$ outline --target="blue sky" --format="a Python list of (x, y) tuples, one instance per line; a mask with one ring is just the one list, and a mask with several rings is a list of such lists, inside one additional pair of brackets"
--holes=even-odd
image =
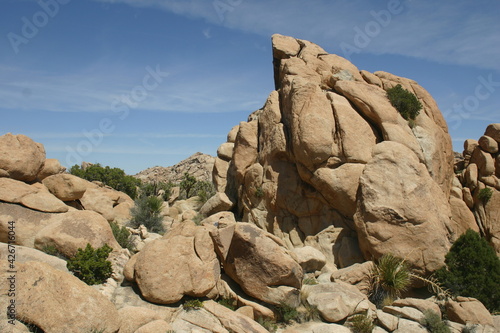
[(48, 158), (58, 158), (63, 165), (70, 166), (83, 160), (123, 168), (130, 175), (155, 165), (170, 166), (198, 151), (214, 155), (230, 129), (263, 105), (269, 93), (274, 89), (270, 35), (277, 33), (309, 40), (322, 46), (326, 51), (348, 57), (358, 68), (373, 71), (381, 70), (416, 80), (433, 95), (448, 121), (455, 150), (461, 151), (464, 139), (480, 137), (489, 123), (500, 122), (500, 4), (498, 0), (465, 1), (389, 0), (385, 1), (309, 0), (175, 0), (0, 0), (0, 133), (24, 134), (45, 145)]

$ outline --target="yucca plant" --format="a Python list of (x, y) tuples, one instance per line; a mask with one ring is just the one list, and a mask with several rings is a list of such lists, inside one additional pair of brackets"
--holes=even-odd
[(371, 274), (372, 285), (371, 296), (372, 300), (377, 304), (381, 304), (383, 302), (387, 302), (387, 298), (392, 301), (401, 296), (401, 294), (407, 290), (411, 282), (411, 273), (409, 265), (406, 261), (391, 254), (384, 254), (374, 265)]

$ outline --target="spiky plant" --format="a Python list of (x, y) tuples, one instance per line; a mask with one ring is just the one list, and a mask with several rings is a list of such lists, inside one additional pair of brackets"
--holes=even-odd
[(393, 300), (401, 296), (402, 293), (407, 290), (411, 282), (411, 273), (409, 265), (406, 261), (391, 254), (384, 254), (374, 265), (371, 274), (372, 285), (371, 296), (380, 304), (384, 299), (389, 298)]

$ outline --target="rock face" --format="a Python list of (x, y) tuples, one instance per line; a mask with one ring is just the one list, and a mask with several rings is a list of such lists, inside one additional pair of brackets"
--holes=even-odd
[[(433, 98), (414, 81), (384, 72), (371, 73), (359, 70), (347, 60), (327, 52), (311, 42), (274, 34), (273, 39), (274, 73), (276, 90), (270, 94), (264, 106), (250, 115), (247, 122), (242, 122), (230, 131), (227, 142), (220, 146), (214, 166), (213, 177), (217, 191), (226, 193), (235, 206), (234, 211), (239, 219), (253, 223), (281, 238), (288, 248), (302, 247), (312, 238), (330, 227), (338, 228), (341, 235), (357, 234), (366, 259), (370, 260), (395, 249), (391, 246), (383, 246), (382, 240), (389, 237), (387, 232), (372, 239), (374, 231), (366, 226), (378, 220), (394, 229), (390, 232), (403, 233), (398, 241), (404, 243), (411, 233), (412, 228), (429, 229), (427, 233), (440, 232), (431, 238), (437, 242), (434, 256), (420, 245), (412, 254), (411, 263), (422, 272), (432, 272), (443, 260), (453, 233), (448, 200), (452, 186), (454, 157), (446, 123)], [(368, 203), (358, 191), (368, 179), (366, 167), (380, 169), (387, 160), (380, 152), (385, 146), (399, 152), (399, 160), (394, 161), (393, 169), (398, 175), (385, 172), (382, 181), (398, 185), (398, 189), (409, 192), (429, 190), (433, 193), (413, 193), (412, 203), (402, 200), (404, 192), (388, 191), (394, 204), (384, 207), (385, 213), (371, 210)], [(398, 84), (415, 94), (424, 108), (411, 126), (391, 104), (386, 96), (386, 90)], [(428, 208), (437, 215), (428, 222), (415, 218), (416, 210), (410, 206), (420, 200), (425, 201), (417, 206)], [(318, 246), (328, 260), (327, 266), (352, 264), (357, 261), (331, 262), (331, 248)], [(360, 253), (355, 236), (348, 243), (351, 254)], [(416, 243), (425, 244), (426, 234), (415, 234), (410, 237)], [(404, 256), (407, 252), (399, 250), (398, 254)], [(417, 175), (411, 168), (418, 168)], [(397, 214), (383, 216), (390, 212)]]
[[(18, 318), (22, 318), (25, 322), (33, 324), (47, 332), (74, 332), (98, 330), (108, 333), (117, 332), (120, 326), (118, 312), (111, 302), (97, 291), (72, 275), (53, 268), (47, 264), (33, 261), (17, 264), (16, 285), (17, 296), (16, 309)], [(6, 291), (7, 275), (3, 265), (0, 284), (1, 289)]]
[(45, 150), (42, 144), (36, 143), (31, 139), (24, 135), (14, 135), (10, 133), (0, 136), (0, 177), (6, 177), (22, 181), (30, 182), (36, 179), (38, 174), (43, 168), (45, 160)]
[(185, 295), (196, 297), (204, 297), (215, 287), (220, 275), (220, 265), (215, 252), (212, 240), (207, 229), (203, 227), (197, 227), (191, 222), (186, 221), (176, 227), (162, 238), (148, 243), (138, 254), (134, 265), (135, 279), (144, 298), (151, 302), (162, 304), (168, 304), (177, 302)]
[(180, 183), (183, 177), (186, 172), (200, 181), (210, 181), (212, 177), (212, 170), (214, 166), (215, 158), (212, 156), (198, 152), (184, 160), (173, 166), (167, 167), (160, 167), (158, 166), (146, 169), (138, 173), (135, 177), (145, 182), (162, 182), (169, 183), (167, 182)]

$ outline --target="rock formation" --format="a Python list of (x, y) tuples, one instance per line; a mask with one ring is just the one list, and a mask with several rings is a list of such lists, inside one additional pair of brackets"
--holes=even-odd
[[(359, 70), (347, 60), (327, 52), (311, 42), (274, 34), (272, 39), (276, 90), (271, 93), (263, 108), (251, 114), (247, 122), (242, 122), (229, 132), (227, 142), (220, 146), (214, 166), (213, 177), (217, 190), (226, 193), (236, 206), (235, 214), (243, 220), (251, 222), (281, 238), (289, 248), (302, 247), (323, 231), (332, 226), (342, 231), (335, 241), (343, 252), (362, 252), (367, 261), (390, 252), (408, 259), (419, 272), (428, 274), (442, 265), (452, 239), (458, 231), (454, 226), (448, 201), (452, 185), (454, 157), (446, 124), (435, 102), (428, 92), (414, 81), (384, 72), (371, 73)], [(414, 123), (407, 122), (391, 104), (386, 96), (386, 90), (398, 84), (415, 94), (424, 107)], [(331, 249), (319, 248), (327, 258), (331, 257)], [(359, 241), (359, 249), (356, 241), (342, 242), (344, 237)], [(330, 264), (343, 266), (339, 261)]]

